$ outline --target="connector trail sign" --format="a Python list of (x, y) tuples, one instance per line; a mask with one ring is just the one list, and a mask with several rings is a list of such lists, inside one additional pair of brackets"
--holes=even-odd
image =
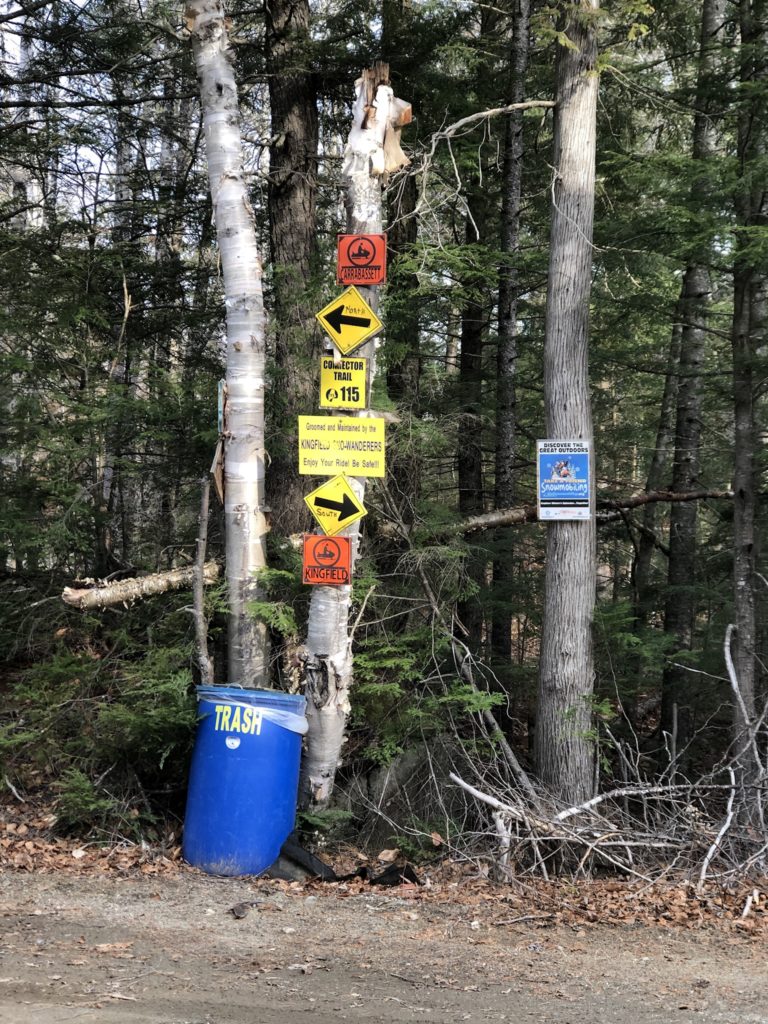
[(324, 356), (320, 362), (320, 407), (335, 409), (366, 409), (366, 376), (367, 360), (363, 358), (343, 358), (339, 360)]

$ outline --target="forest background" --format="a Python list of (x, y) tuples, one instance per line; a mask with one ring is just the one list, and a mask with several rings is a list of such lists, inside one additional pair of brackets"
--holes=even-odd
[[(296, 415), (316, 412), (320, 333), (313, 316), (335, 293), (335, 239), (345, 220), (340, 174), (358, 74), (380, 57), (388, 62), (394, 91), (414, 106), (402, 140), (412, 164), (385, 182), (389, 267), (372, 405), (388, 418), (388, 478), (370, 489), (353, 591), (354, 688), (335, 808), (308, 808), (304, 822), (318, 828), (360, 827), (371, 810), (385, 810), (400, 841), (428, 851), (493, 832), (508, 855), (516, 792), (538, 812), (583, 796), (533, 743), (547, 692), (539, 686), (549, 527), (535, 523), (535, 439), (546, 436), (543, 375), (550, 232), (557, 178), (553, 155), (554, 113), (545, 105), (503, 114), (505, 104), (554, 100), (563, 53), (597, 47), (586, 77), (599, 78), (589, 352), (597, 495), (596, 608), (587, 671), (570, 708), (591, 791), (663, 792), (645, 832), (706, 851), (718, 829), (693, 836), (695, 818), (740, 824), (730, 864), (765, 863), (766, 750), (761, 506), (766, 289), (766, 10), (762, 0), (611, 4), (427, 2), (236, 2), (228, 4), (249, 191), (264, 267), (267, 337), (268, 564), (252, 614), (270, 628), (272, 686), (299, 688), (309, 596), (300, 581), (300, 534), (311, 527), (296, 466)], [(0, 102), (0, 403), (0, 555), (2, 686), (0, 745), (4, 784), (13, 789), (53, 784), (59, 827), (138, 837), (181, 810), (194, 721), (193, 683), (199, 679), (190, 593), (173, 591), (132, 605), (85, 612), (65, 606), (60, 591), (76, 581), (127, 578), (193, 564), (202, 481), (217, 442), (224, 311), (193, 54), (178, 5), (130, 0), (30, 3), (5, 7)], [(217, 682), (226, 677), (226, 597), (222, 585), (206, 591), (206, 613)], [(505, 805), (502, 815), (446, 792), (450, 768)], [(223, 513), (213, 503), (208, 555), (222, 557)], [(624, 795), (625, 822), (639, 814)], [(540, 857), (535, 841), (518, 858)]]

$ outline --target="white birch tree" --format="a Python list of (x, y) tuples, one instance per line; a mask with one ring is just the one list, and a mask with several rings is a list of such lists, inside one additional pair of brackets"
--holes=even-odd
[(265, 379), (265, 319), (262, 288), (262, 270), (257, 247), (253, 211), (250, 204), (244, 171), (237, 90), (232, 66), (223, 4), (217, 0), (188, 0), (184, 22), (192, 40), (200, 90), (210, 189), (215, 219), (226, 308), (226, 373), (227, 399), (224, 429), (224, 476), (226, 539), (226, 575), (229, 599), (228, 649), (228, 684), (247, 687), (268, 685), (269, 641), (266, 625), (249, 613), (248, 604), (262, 597), (256, 573), (266, 566), (264, 399)]

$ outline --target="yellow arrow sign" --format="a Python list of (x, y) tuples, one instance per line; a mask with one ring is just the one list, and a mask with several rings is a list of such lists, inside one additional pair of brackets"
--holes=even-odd
[(383, 328), (383, 324), (355, 287), (351, 286), (315, 315), (317, 319), (339, 351), (344, 355), (353, 351)]
[(342, 474), (325, 482), (304, 498), (305, 502), (324, 533), (329, 536), (337, 534), (351, 524), (367, 514), (367, 510), (354, 492), (346, 476)]

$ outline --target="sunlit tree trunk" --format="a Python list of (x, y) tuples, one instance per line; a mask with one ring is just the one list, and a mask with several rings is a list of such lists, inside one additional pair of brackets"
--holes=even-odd
[[(589, 304), (591, 287), (598, 79), (596, 71), (597, 47), (595, 17), (599, 0), (562, 4), (562, 27), (571, 43), (557, 48), (554, 180), (545, 335), (544, 380), (547, 437), (561, 439), (580, 439), (591, 444), (593, 436), (588, 373)], [(592, 721), (590, 701), (594, 682), (592, 630), (596, 580), (595, 518), (587, 522), (554, 522), (547, 525), (544, 622), (542, 634), (535, 753), (537, 773), (546, 787), (563, 801), (577, 802), (590, 797), (593, 786), (593, 745), (589, 734)], [(594, 493), (590, 503), (594, 517)]]
[(237, 90), (228, 50), (228, 38), (223, 5), (215, 0), (190, 0), (186, 7), (185, 23), (191, 34), (200, 90), (209, 178), (225, 294), (227, 413), (224, 428), (224, 473), (226, 541), (226, 572), (229, 600), (228, 659), (229, 685), (264, 686), (268, 683), (269, 647), (267, 628), (249, 611), (248, 604), (262, 596), (255, 574), (266, 566), (265, 469), (264, 432), (265, 320), (262, 291), (262, 274), (256, 241), (253, 210), (250, 205), (243, 169)]
[[(32, 160), (10, 166), (13, 194), (13, 205), (18, 207), (18, 212), (12, 216), (10, 223), (14, 230), (22, 232), (39, 228), (43, 225), (44, 215), (43, 195), (40, 183), (30, 165)], [(24, 18), (22, 29), (18, 34), (17, 76), (22, 82), (30, 75), (33, 56), (32, 34), (35, 27), (35, 18), (31, 16)], [(38, 90), (32, 90), (28, 83), (16, 90), (19, 100), (29, 99), (31, 90), (39, 96)], [(35, 135), (35, 129), (28, 124), (20, 129), (31, 143)], [(38, 118), (30, 119), (25, 112), (19, 111), (17, 117), (20, 122), (29, 121), (33, 124), (38, 123)], [(3, 50), (6, 50), (6, 42), (3, 38)]]

